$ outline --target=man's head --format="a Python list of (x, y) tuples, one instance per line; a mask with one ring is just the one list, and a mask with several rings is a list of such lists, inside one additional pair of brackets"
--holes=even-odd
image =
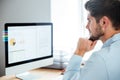
[[(94, 18), (95, 20), (93, 20), (94, 21), (94, 23), (97, 23), (93, 25), (90, 22), (88, 22), (88, 26), (91, 24), (92, 26), (97, 26), (97, 28), (96, 29), (98, 32), (96, 32), (95, 34), (94, 33), (92, 33), (92, 31), (91, 31), (92, 37), (94, 37), (95, 39), (99, 39), (102, 35), (104, 35), (104, 32), (101, 26), (102, 24), (104, 25), (104, 24), (106, 24), (106, 21), (108, 19), (111, 22), (111, 24), (114, 30), (120, 30), (120, 0), (90, 0), (85, 4), (85, 7), (88, 11), (89, 12), (89, 15), (88, 15), (88, 21), (89, 21), (89, 17), (91, 19), (91, 18)], [(88, 29), (89, 29), (89, 28)], [(89, 31), (90, 31), (90, 30)]]

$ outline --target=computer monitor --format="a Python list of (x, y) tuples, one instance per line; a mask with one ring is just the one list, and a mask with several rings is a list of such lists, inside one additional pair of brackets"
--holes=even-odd
[(5, 26), (4, 34), (5, 50), (5, 71), (6, 75), (17, 74), (25, 72), (33, 69), (38, 68), (49, 65), (53, 63), (53, 24), (51, 23), (6, 23)]

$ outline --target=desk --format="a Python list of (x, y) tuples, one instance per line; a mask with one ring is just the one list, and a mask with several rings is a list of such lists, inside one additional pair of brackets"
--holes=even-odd
[[(31, 70), (30, 73), (33, 73), (40, 74), (41, 78), (40, 76), (40, 79), (37, 80), (56, 80), (57, 77), (61, 75), (62, 70), (52, 69), (42, 68), (38, 68), (40, 69)], [(9, 76), (6, 76), (0, 77), (0, 80), (21, 80), (14, 77), (16, 76), (13, 75)]]

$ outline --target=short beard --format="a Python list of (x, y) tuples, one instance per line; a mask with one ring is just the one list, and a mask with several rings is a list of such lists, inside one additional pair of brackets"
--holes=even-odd
[(104, 33), (101, 28), (99, 24), (98, 27), (96, 29), (96, 36), (92, 36), (94, 35), (90, 36), (89, 40), (93, 41), (101, 39), (99, 38), (104, 35)]

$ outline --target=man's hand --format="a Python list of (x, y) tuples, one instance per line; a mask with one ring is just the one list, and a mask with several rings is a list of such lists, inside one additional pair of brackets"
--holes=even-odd
[(77, 47), (75, 51), (75, 54), (83, 57), (85, 53), (93, 49), (95, 46), (97, 42), (98, 41), (92, 41), (87, 39), (81, 38), (80, 38), (78, 42)]

